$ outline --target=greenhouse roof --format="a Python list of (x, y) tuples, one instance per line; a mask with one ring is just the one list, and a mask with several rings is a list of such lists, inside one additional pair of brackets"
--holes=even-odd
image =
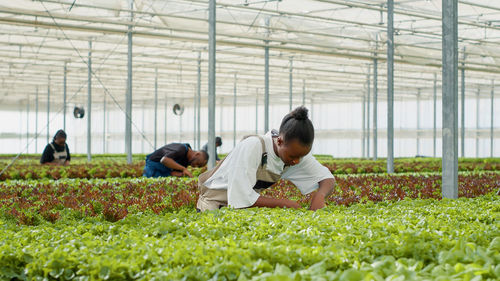
[[(155, 75), (158, 75), (159, 102), (165, 101), (192, 104), (197, 91), (198, 63), (201, 63), (201, 86), (202, 104), (206, 104), (208, 68), (208, 1), (197, 0), (189, 1), (176, 0), (170, 1), (134, 0), (132, 14), (128, 0), (40, 0), (0, 0), (0, 46), (1, 82), (0, 101), (3, 109), (12, 109), (33, 102), (38, 91), (39, 100), (45, 102), (50, 91), (51, 104), (62, 105), (64, 68), (67, 69), (67, 95), (69, 104), (86, 104), (90, 53), (92, 76), (92, 101), (98, 105), (106, 98), (122, 106), (125, 102), (128, 42), (127, 32), (131, 27), (133, 36), (133, 104), (139, 107), (152, 102), (155, 90)], [(272, 104), (287, 104), (291, 83), (294, 101), (301, 101), (303, 91), (307, 99), (316, 102), (359, 102), (367, 92), (368, 78), (373, 92), (373, 63), (377, 61), (379, 100), (386, 97), (386, 61), (387, 9), (383, 0), (344, 1), (340, 0), (291, 0), (275, 1), (253, 0), (217, 0), (217, 103), (232, 104), (234, 86), (237, 90), (238, 103), (255, 104), (256, 94), (263, 100), (264, 84), (264, 47), (270, 46), (270, 96)], [(435, 80), (439, 90), (441, 77), (441, 1), (431, 0), (395, 0), (394, 18), (395, 68), (394, 87), (396, 100), (414, 99), (418, 92), (427, 97), (432, 96)], [(493, 80), (500, 81), (500, 2), (491, 0), (459, 1), (459, 69), (465, 69), (467, 95), (490, 92)]]

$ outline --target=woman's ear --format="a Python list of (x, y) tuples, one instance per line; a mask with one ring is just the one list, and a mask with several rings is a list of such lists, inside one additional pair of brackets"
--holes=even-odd
[(277, 145), (281, 146), (284, 142), (282, 136), (278, 136), (277, 139)]

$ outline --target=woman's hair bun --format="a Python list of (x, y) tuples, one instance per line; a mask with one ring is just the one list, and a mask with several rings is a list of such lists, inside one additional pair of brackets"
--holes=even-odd
[(303, 106), (300, 106), (295, 109), (290, 113), (293, 118), (297, 120), (304, 120), (308, 119), (308, 109)]

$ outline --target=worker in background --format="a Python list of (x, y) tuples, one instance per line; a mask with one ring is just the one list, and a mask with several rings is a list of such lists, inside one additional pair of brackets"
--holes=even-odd
[[(222, 144), (222, 142), (221, 137), (217, 136), (215, 139), (216, 148), (216, 152), (215, 157), (216, 155), (216, 161), (219, 161), (220, 160), (218, 156), (217, 148), (221, 146)], [(208, 152), (208, 141), (202, 148), (202, 150)]]
[(192, 177), (191, 173), (187, 168), (188, 166), (197, 167), (201, 167), (206, 165), (208, 160), (208, 153), (205, 151), (193, 151), (188, 143), (170, 143), (158, 149), (152, 153), (146, 156), (146, 164), (143, 172), (143, 176), (148, 177), (160, 177), (175, 176), (179, 177), (184, 176)]
[(215, 210), (227, 206), (238, 209), (252, 207), (276, 207), (301, 208), (300, 204), (294, 200), (273, 198), (260, 195), (261, 191), (269, 187), (281, 179), (291, 180), (303, 194), (308, 194), (313, 192), (310, 209), (315, 210), (325, 207), (325, 199), (333, 190), (335, 183), (335, 179), (329, 170), (318, 162), (311, 153), (314, 136), (314, 127), (308, 116), (308, 110), (304, 107), (298, 107), (283, 118), (279, 131), (273, 130), (264, 135), (255, 135), (244, 138), (215, 168), (204, 173), (199, 176), (198, 185), (200, 196), (196, 206), (199, 211)]
[(54, 165), (60, 165), (62, 166), (69, 165), (71, 157), (69, 149), (67, 143), (66, 145), (66, 141), (67, 135), (63, 129), (57, 131), (53, 138), (53, 141), (46, 146), (42, 154), (40, 161), (41, 164)]

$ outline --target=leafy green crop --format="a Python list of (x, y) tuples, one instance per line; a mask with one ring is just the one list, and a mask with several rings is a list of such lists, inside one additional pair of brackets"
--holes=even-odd
[[(198, 196), (197, 179), (168, 177), (155, 179), (140, 178), (136, 179), (94, 179), (90, 180), (84, 179), (13, 181), (0, 182), (0, 216), (17, 222), (21, 224), (36, 225), (44, 221), (54, 222), (65, 216), (81, 218), (87, 216), (101, 216), (111, 222), (119, 220), (131, 213), (148, 212), (159, 214), (187, 206), (194, 208)], [(337, 176), (337, 184), (333, 192), (327, 199), (327, 204), (336, 204), (348, 206), (356, 203), (390, 201), (397, 201), (406, 198), (441, 199), (441, 176), (437, 174), (414, 174), (380, 175), (362, 175)], [(459, 174), (459, 197), (476, 197), (500, 189), (500, 173), (492, 172), (469, 172)], [(265, 191), (264, 195), (276, 198), (287, 198), (296, 200), (305, 207), (310, 204), (310, 195), (305, 196), (290, 182), (280, 181), (272, 188)]]
[[(135, 155), (134, 160), (132, 164), (127, 164), (124, 155), (100, 155), (94, 159), (92, 163), (87, 163), (85, 158), (72, 157), (71, 165), (63, 167), (48, 166), (39, 164), (39, 157), (31, 156), (25, 156), (20, 159), (3, 174), (0, 177), (0, 181), (11, 179), (39, 179), (48, 178), (52, 179), (69, 178), (112, 178), (119, 177), (123, 178), (132, 177), (141, 177), (144, 166), (144, 155)], [(315, 157), (335, 175), (350, 174), (364, 174), (377, 173), (381, 174), (386, 172), (386, 164), (385, 160), (379, 160), (375, 161), (360, 159), (333, 159), (333, 157), (326, 155), (315, 155)], [(395, 160), (395, 173), (421, 172), (440, 172), (441, 168), (441, 158), (399, 158)], [(463, 158), (459, 160), (459, 171), (500, 171), (500, 159), (496, 158)], [(0, 155), (0, 170), (11, 162), (12, 158), (2, 158)], [(205, 171), (206, 167), (202, 168), (190, 168), (193, 174), (196, 176)]]
[(452, 200), (406, 200), (395, 202), (356, 204), (349, 207), (334, 205), (318, 211), (282, 209), (253, 209), (235, 210), (224, 208), (213, 212), (197, 213), (192, 209), (182, 208), (176, 212), (155, 215), (137, 213), (115, 223), (108, 222), (100, 218), (62, 219), (53, 224), (45, 222), (38, 226), (21, 226), (0, 219), (0, 278), (8, 280), (266, 280), (498, 280), (500, 276), (500, 233), (499, 226), (500, 202), (497, 195)]

